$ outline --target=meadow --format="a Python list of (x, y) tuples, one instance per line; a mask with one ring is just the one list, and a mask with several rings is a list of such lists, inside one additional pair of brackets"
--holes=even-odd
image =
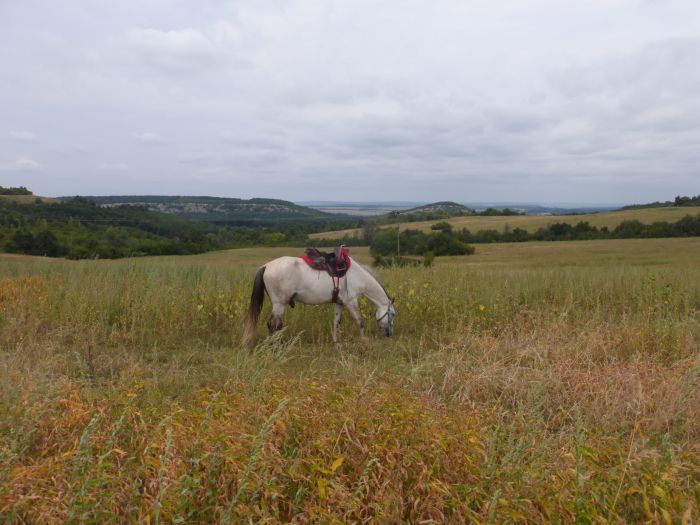
[[(700, 207), (694, 206), (684, 206), (682, 207), (668, 207), (650, 208), (586, 214), (568, 215), (530, 215), (508, 216), (468, 216), (454, 217), (444, 220), (457, 229), (465, 228), (474, 233), (483, 230), (494, 229), (501, 232), (507, 227), (511, 229), (520, 228), (531, 233), (555, 223), (567, 223), (573, 225), (585, 220), (597, 228), (606, 227), (613, 229), (625, 220), (638, 220), (646, 225), (658, 221), (675, 222), (687, 215), (695, 215), (700, 214)], [(341, 230), (311, 234), (310, 239), (339, 239), (346, 236), (350, 237), (362, 234), (360, 229)], [(437, 220), (404, 223), (402, 227), (428, 232)], [(396, 227), (394, 224), (383, 227)]]
[[(278, 255), (299, 253), (299, 248), (256, 248), (186, 256), (79, 262), (0, 254), (0, 520), (7, 523), (633, 523), (691, 524), (700, 520), (700, 238), (478, 245), (475, 256), (438, 259), (433, 267), (383, 269), (376, 271), (397, 302), (395, 338), (378, 335), (369, 303), (362, 305), (370, 336), (362, 341), (350, 316), (343, 319), (340, 344), (331, 343), (332, 308), (299, 306), (287, 313), (285, 331), (268, 339), (261, 323), (257, 347), (246, 351), (239, 344), (255, 266)], [(369, 263), (366, 249), (353, 248), (350, 255)]]

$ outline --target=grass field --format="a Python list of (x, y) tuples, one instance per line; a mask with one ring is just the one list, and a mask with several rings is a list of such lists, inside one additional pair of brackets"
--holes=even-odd
[(0, 195), (0, 202), (11, 202), (23, 204), (27, 204), (34, 203), (38, 199), (45, 203), (58, 202), (60, 201), (55, 198), (46, 197), (31, 195)]
[[(700, 516), (700, 238), (479, 245), (475, 256), (439, 259), (434, 267), (380, 270), (379, 276), (396, 298), (397, 321), (394, 339), (378, 335), (369, 305), (363, 305), (370, 338), (361, 342), (351, 318), (343, 319), (340, 345), (330, 342), (331, 307), (298, 307), (288, 312), (286, 329), (279, 337), (265, 338), (261, 327), (258, 347), (243, 351), (238, 343), (255, 267), (270, 258), (299, 249), (268, 248), (235, 250), (193, 256), (111, 261), (69, 261), (0, 255), (0, 521), (11, 523), (469, 523), (698, 523)], [(370, 260), (366, 249), (351, 249), (358, 260)]]
[[(598, 213), (574, 215), (540, 216), (533, 215), (517, 216), (466, 216), (447, 219), (456, 229), (468, 228), (473, 234), (480, 230), (494, 229), (502, 233), (507, 224), (510, 229), (521, 228), (530, 232), (557, 222), (575, 224), (581, 221), (586, 221), (599, 228), (605, 226), (612, 229), (625, 220), (636, 219), (646, 224), (658, 221), (674, 222), (687, 215), (695, 215), (700, 214), (700, 207), (665, 207)], [(359, 234), (360, 230), (354, 229), (324, 232), (310, 235), (313, 239), (336, 239)], [(402, 224), (406, 228), (429, 231), (431, 226), (439, 221), (434, 220)], [(384, 227), (397, 227), (393, 225)]]

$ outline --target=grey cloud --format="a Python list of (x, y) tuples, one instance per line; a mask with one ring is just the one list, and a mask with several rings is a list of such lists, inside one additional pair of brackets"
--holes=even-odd
[(145, 132), (137, 133), (133, 135), (135, 139), (143, 144), (148, 144), (146, 145), (155, 144), (160, 144), (165, 142), (162, 136), (158, 133), (150, 131)]
[(0, 168), (7, 171), (25, 172), (29, 172), (39, 170), (42, 166), (42, 164), (30, 158), (20, 157), (15, 160), (1, 165), (0, 164)]
[(10, 131), (8, 134), (8, 138), (15, 141), (24, 142), (36, 142), (37, 138), (33, 132), (27, 131)]
[(199, 31), (189, 28), (178, 30), (164, 31), (148, 28), (150, 29), (132, 29), (127, 34), (127, 41), (131, 47), (143, 57), (146, 61), (155, 66), (170, 70), (185, 70), (194, 67), (206, 67), (215, 65), (218, 57), (217, 46)]
[(118, 162), (109, 162), (105, 163), (102, 163), (97, 166), (98, 169), (108, 171), (125, 171), (129, 169), (128, 165), (126, 163)]

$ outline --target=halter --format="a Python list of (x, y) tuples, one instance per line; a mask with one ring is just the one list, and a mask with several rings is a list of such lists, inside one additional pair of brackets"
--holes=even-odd
[(385, 313), (381, 316), (376, 319), (378, 322), (382, 320), (385, 317), (387, 317), (390, 311), (390, 310), (388, 306), (387, 309)]

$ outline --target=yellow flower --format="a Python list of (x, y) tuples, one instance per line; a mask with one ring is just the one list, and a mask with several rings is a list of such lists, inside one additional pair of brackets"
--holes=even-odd
[(479, 310), (482, 311), (484, 311), (486, 307), (484, 305), (480, 304), (479, 306)]

